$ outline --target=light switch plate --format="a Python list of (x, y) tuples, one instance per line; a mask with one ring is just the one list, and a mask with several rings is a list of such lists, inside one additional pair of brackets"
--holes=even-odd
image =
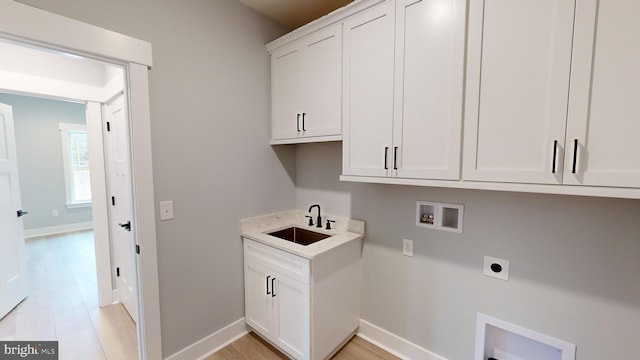
[(165, 220), (169, 220), (174, 218), (173, 209), (173, 201), (161, 201), (160, 204), (160, 219), (161, 221)]
[(413, 256), (413, 240), (407, 239), (403, 239), (403, 255), (411, 257)]

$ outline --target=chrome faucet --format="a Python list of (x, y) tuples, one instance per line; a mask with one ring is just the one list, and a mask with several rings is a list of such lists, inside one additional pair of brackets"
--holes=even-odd
[(322, 222), (320, 205), (319, 204), (315, 204), (310, 206), (308, 212), (311, 213), (312, 209), (317, 206), (318, 212), (316, 227), (322, 227)]

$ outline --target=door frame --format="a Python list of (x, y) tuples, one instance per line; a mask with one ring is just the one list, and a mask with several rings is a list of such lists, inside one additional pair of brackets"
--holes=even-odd
[(139, 312), (137, 325), (138, 351), (139, 359), (162, 359), (159, 296), (155, 218), (155, 207), (152, 166), (148, 72), (152, 64), (151, 44), (147, 42), (9, 0), (0, 0), (0, 38), (38, 46), (123, 65), (126, 73), (126, 89), (129, 116), (134, 215), (132, 224), (136, 241), (142, 250), (137, 258), (138, 298)]

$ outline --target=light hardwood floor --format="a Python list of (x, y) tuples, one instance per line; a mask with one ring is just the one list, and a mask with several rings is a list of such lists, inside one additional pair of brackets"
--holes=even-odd
[(30, 288), (28, 297), (0, 321), (0, 340), (59, 340), (59, 360), (120, 360), (137, 359), (136, 331), (134, 322), (121, 304), (100, 308), (98, 304), (93, 233), (89, 231), (61, 235), (26, 239), (27, 264)]
[[(205, 359), (208, 360), (226, 360), (230, 359), (237, 360), (271, 360), (288, 359), (288, 358), (253, 332), (246, 335)], [(339, 352), (334, 355), (331, 359), (336, 360), (393, 360), (400, 359), (356, 336), (351, 339)]]

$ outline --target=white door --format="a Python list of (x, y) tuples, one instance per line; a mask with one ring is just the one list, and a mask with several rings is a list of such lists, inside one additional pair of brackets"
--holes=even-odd
[(460, 179), (460, 163), (463, 97), (466, 0), (398, 0), (396, 4), (396, 40), (394, 130), (394, 162), (397, 168), (397, 176), (405, 178), (446, 179)]
[(568, 122), (564, 180), (565, 184), (600, 186), (640, 187), (640, 122), (637, 117), (640, 112), (640, 73), (638, 69), (640, 62), (640, 23), (637, 18), (640, 11), (640, 2), (633, 0), (615, 0), (603, 1), (589, 0), (582, 2), (576, 17), (576, 30), (572, 71), (571, 93)]
[(110, 205), (109, 218), (114, 270), (119, 298), (131, 316), (133, 320), (137, 321), (137, 307), (136, 246), (132, 223), (133, 217), (129, 151), (129, 141), (127, 116), (124, 95), (121, 95), (105, 106), (104, 123), (108, 185), (108, 193)]
[(26, 266), (23, 223), (21, 216), (21, 207), (20, 190), (18, 180), (18, 174), (14, 128), (12, 110), (10, 106), (0, 103), (0, 247), (0, 320), (28, 295), (28, 281), (26, 273)]
[(569, 81), (575, 4), (575, 0), (471, 0), (469, 11), (469, 30), (467, 68), (467, 86), (465, 118), (464, 180), (557, 184), (562, 183), (562, 167), (569, 88)]
[(304, 98), (303, 107), (303, 136), (324, 136), (341, 134), (342, 68), (342, 25), (338, 24), (313, 35), (306, 40), (302, 51), (303, 57), (302, 89)]
[(388, 3), (359, 15), (345, 22), (343, 30), (343, 68), (344, 72), (343, 83), (344, 98), (343, 107), (343, 175), (380, 176), (390, 176), (393, 166), (392, 149), (393, 98), (394, 68), (394, 2)]

